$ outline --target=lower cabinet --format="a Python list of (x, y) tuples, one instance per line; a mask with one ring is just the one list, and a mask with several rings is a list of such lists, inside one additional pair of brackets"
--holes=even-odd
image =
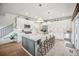
[(35, 41), (28, 39), (30, 38), (22, 37), (22, 44), (23, 48), (25, 48), (31, 55), (35, 56), (35, 52), (36, 54), (35, 49)]

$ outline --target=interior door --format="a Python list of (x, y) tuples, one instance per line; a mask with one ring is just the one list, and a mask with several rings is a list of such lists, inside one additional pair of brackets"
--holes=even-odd
[(78, 50), (79, 48), (79, 23), (78, 18), (75, 23), (75, 46)]

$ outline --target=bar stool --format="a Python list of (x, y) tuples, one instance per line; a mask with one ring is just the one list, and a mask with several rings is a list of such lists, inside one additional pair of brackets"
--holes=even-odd
[(41, 42), (40, 41), (38, 50), (41, 55), (45, 55), (46, 54), (44, 44), (45, 43)]
[(50, 34), (50, 36), (49, 43), (50, 41), (49, 45), (50, 43), (50, 48), (52, 48), (52, 38)]
[(45, 52), (46, 54), (48, 51), (48, 44), (47, 40), (48, 42), (47, 38), (44, 42)]
[(53, 36), (51, 42), (54, 47), (55, 41), (55, 36)]
[(44, 42), (45, 45), (45, 49), (47, 53), (50, 49), (50, 42), (48, 38), (47, 37), (46, 35), (46, 40), (44, 41), (45, 43)]

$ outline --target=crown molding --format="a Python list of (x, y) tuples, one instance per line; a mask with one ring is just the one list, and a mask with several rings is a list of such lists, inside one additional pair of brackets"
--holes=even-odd
[(60, 21), (70, 19), (73, 17), (71, 16), (64, 16), (66, 17), (61, 17), (53, 19), (48, 19), (44, 20), (45, 22), (49, 21), (53, 21), (51, 22), (56, 21)]

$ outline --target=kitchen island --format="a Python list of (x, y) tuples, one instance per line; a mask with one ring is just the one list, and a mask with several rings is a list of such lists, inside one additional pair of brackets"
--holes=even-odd
[(28, 51), (31, 55), (35, 56), (39, 56), (38, 50), (39, 44), (40, 39), (42, 41), (46, 40), (46, 36), (49, 40), (51, 34), (52, 37), (54, 35), (52, 33), (46, 34), (28, 34), (22, 33), (22, 45), (23, 49)]

